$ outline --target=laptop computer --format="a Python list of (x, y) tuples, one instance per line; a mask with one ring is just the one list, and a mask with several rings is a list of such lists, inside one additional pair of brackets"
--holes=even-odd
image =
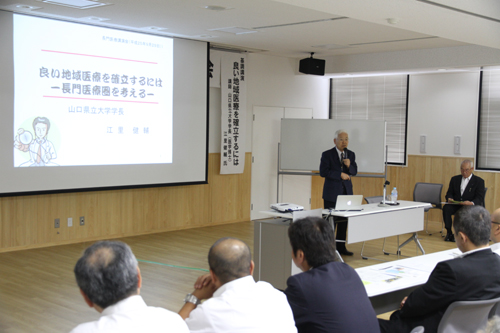
[(337, 198), (335, 209), (335, 211), (361, 211), (364, 209), (360, 206), (362, 205), (363, 195), (338, 195)]

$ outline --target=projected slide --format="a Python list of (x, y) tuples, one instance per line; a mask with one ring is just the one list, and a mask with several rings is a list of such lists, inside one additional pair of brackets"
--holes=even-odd
[(152, 164), (167, 164), (173, 162), (173, 40), (167, 38), (88, 26), (33, 17), (15, 15), (14, 20), (14, 117), (12, 142), (14, 167), (57, 166), (86, 166)]

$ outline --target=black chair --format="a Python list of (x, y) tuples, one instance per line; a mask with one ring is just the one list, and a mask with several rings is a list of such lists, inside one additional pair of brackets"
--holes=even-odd
[[(433, 235), (428, 230), (428, 220), (429, 210), (434, 209), (442, 209), (442, 203), (441, 195), (443, 186), (442, 184), (432, 183), (417, 182), (415, 185), (413, 195), (413, 201), (430, 203), (433, 206), (423, 209), (426, 214), (426, 225), (425, 230), (429, 235)], [(444, 223), (442, 220), (442, 226), (441, 233), (443, 233), (444, 227)]]
[[(486, 193), (488, 188), (486, 187), (485, 186), (484, 193), (484, 199), (486, 195)], [(485, 200), (483, 200), (482, 205), (484, 208), (485, 206)]]

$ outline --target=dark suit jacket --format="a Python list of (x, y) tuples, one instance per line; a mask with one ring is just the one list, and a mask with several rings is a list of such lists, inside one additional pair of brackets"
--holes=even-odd
[(462, 257), (438, 263), (425, 284), (412, 292), (408, 297), (402, 309), (395, 312), (391, 315), (390, 321), (380, 320), (381, 332), (410, 332), (413, 328), (421, 325), (425, 327), (425, 332), (436, 332), (440, 321), (448, 306), (454, 301), (484, 300), (500, 297), (500, 257), (488, 248)]
[(374, 310), (368, 298), (364, 285), (355, 270), (346, 264), (338, 262), (332, 262), (290, 277), (287, 281), (287, 288), (285, 292), (293, 312), (295, 322), (299, 333), (332, 332), (340, 333), (344, 332), (363, 333), (379, 332), (379, 327)]
[(345, 164), (343, 169), (335, 146), (333, 148), (322, 153), (320, 165), (320, 176), (325, 178), (325, 181), (323, 191), (323, 199), (329, 201), (336, 202), (337, 196), (343, 194), (343, 183), (346, 189), (346, 194), (353, 194), (352, 185), (351, 180), (343, 181), (341, 178), (341, 173), (343, 172), (352, 176), (357, 175), (357, 165), (355, 161), (355, 153), (347, 149), (347, 156), (350, 160), (350, 167), (346, 169)]
[(458, 175), (451, 178), (448, 190), (445, 196), (446, 202), (448, 198), (458, 201), (469, 201), (474, 202), (475, 205), (480, 205), (484, 206), (484, 196), (485, 184), (483, 179), (473, 174), (470, 180), (465, 189), (463, 196), (461, 195), (460, 190), (462, 175)]

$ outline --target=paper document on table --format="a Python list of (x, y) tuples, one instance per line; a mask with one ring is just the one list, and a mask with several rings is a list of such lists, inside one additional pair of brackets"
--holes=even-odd
[(398, 289), (405, 286), (422, 284), (426, 282), (431, 271), (429, 271), (407, 267), (399, 265), (389, 265), (381, 268), (374, 268), (368, 269), (358, 272), (363, 283), (369, 292), (369, 294), (379, 294), (393, 288)]

